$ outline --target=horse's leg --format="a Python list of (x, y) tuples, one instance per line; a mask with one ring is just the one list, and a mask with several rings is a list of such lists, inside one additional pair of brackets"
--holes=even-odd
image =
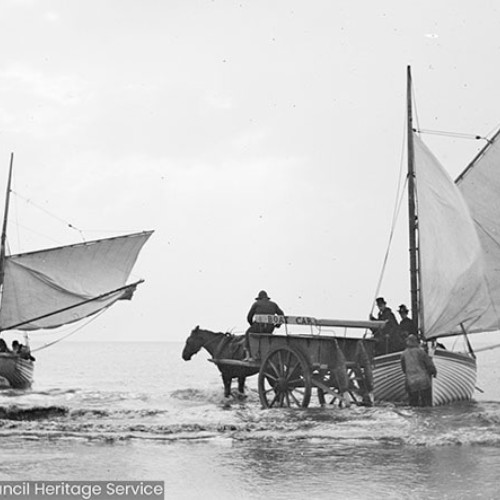
[(238, 390), (241, 396), (244, 396), (245, 389), (245, 385), (246, 377), (240, 376), (242, 377), (238, 377)]
[(230, 397), (231, 393), (231, 377), (223, 373), (222, 372), (222, 376), (224, 387), (224, 396), (226, 397)]

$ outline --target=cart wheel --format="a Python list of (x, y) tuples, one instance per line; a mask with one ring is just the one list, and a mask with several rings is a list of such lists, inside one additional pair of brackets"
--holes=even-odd
[[(350, 403), (354, 403), (358, 404), (360, 400), (359, 379), (358, 380), (359, 373), (354, 368), (347, 368), (347, 375), (349, 379), (349, 386), (347, 392), (350, 398)], [(318, 401), (321, 406), (332, 405), (345, 406), (345, 400), (337, 397), (330, 393), (325, 393), (325, 391), (318, 387), (317, 391)], [(332, 373), (328, 370), (327, 372), (312, 374), (316, 377), (324, 384), (334, 390), (337, 390), (336, 384), (332, 378)]]
[(369, 368), (370, 374), (366, 368), (363, 370), (358, 364), (353, 367), (348, 369), (348, 375), (350, 380), (349, 385), (349, 392), (352, 398), (358, 405), (369, 406), (373, 406), (373, 397), (372, 393), (373, 389), (373, 384), (370, 380), (371, 374), (371, 368)]
[(304, 355), (299, 351), (288, 346), (284, 346), (273, 350), (263, 359), (259, 373), (258, 381), (259, 395), (262, 406), (266, 408), (277, 407), (300, 407), (305, 408), (309, 405), (312, 385), (311, 380), (311, 370), (308, 362)]

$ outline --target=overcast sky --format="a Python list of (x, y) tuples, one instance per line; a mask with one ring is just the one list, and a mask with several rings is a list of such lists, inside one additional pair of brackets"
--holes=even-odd
[[(13, 215), (8, 240), (14, 253), (82, 240), (79, 232), (67, 228), (62, 221), (73, 224), (89, 239), (149, 228), (156, 231), (141, 253), (132, 278), (145, 278), (132, 302), (120, 303), (75, 336), (81, 340), (183, 340), (194, 326), (241, 333), (246, 329), (246, 314), (259, 289), (265, 289), (288, 314), (332, 318), (366, 319), (371, 309), (388, 240), (399, 177), (404, 136), (406, 67), (412, 65), (419, 124), (421, 128), (484, 135), (500, 124), (500, 30), (500, 14), (494, 1), (283, 1), (101, 0), (67, 1), (3, 0), (0, 6), (0, 189), (5, 184), (10, 151), (15, 154)], [(389, 273), (380, 291), (394, 309), (410, 297), (404, 216)], [(434, 136), (423, 138), (454, 177), (466, 166), (483, 143)], [(51, 218), (36, 205), (61, 219)]]

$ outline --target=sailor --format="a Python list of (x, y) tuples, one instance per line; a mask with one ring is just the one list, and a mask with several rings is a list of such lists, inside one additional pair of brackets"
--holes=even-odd
[[(376, 319), (387, 322), (381, 329), (374, 331), (373, 335), (375, 340), (375, 356), (385, 354), (403, 349), (404, 347), (401, 342), (399, 327), (399, 325), (393, 312), (387, 305), (385, 299), (379, 296), (375, 301), (379, 311)], [(375, 320), (374, 316), (370, 314), (370, 320)]]
[(417, 330), (416, 332), (414, 321), (408, 317), (409, 311), (405, 304), (401, 304), (398, 309), (399, 314), (402, 320), (399, 322), (400, 332), (402, 339), (406, 342), (407, 337), (411, 334), (417, 335)]
[(29, 347), (20, 343), (19, 341), (15, 340), (12, 343), (12, 351), (16, 354), (17, 354), (23, 359), (28, 359), (32, 361), (36, 360), (31, 354)]
[(254, 316), (259, 314), (266, 315), (279, 315), (283, 316), (284, 314), (283, 310), (273, 301), (270, 298), (265, 290), (261, 290), (258, 294), (247, 315), (247, 320), (250, 326), (246, 332), (246, 359), (250, 359), (249, 332), (258, 333), (265, 333), (269, 334), (274, 332), (275, 325), (271, 323), (262, 323), (254, 322)]
[(414, 334), (410, 334), (406, 342), (407, 347), (401, 355), (401, 368), (405, 374), (407, 391), (410, 406), (432, 406), (432, 377), (437, 377), (437, 371), (432, 359), (420, 346), (417, 338)]
[(275, 324), (265, 323), (257, 323), (253, 321), (254, 316), (259, 314), (266, 315), (285, 315), (282, 310), (275, 302), (271, 301), (266, 291), (261, 290), (258, 294), (247, 315), (247, 320), (250, 325), (249, 331), (259, 333), (272, 333), (275, 327)]
[(4, 340), (0, 338), (0, 352), (2, 353), (6, 353), (10, 352), (6, 343), (5, 340)]

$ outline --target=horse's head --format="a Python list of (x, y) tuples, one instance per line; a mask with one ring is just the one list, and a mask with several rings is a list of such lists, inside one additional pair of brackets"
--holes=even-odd
[(182, 358), (186, 361), (191, 360), (192, 356), (199, 352), (203, 346), (205, 342), (205, 338), (202, 334), (202, 330), (199, 329), (199, 326), (196, 326), (191, 332), (189, 336), (186, 341), (184, 348), (182, 352)]

